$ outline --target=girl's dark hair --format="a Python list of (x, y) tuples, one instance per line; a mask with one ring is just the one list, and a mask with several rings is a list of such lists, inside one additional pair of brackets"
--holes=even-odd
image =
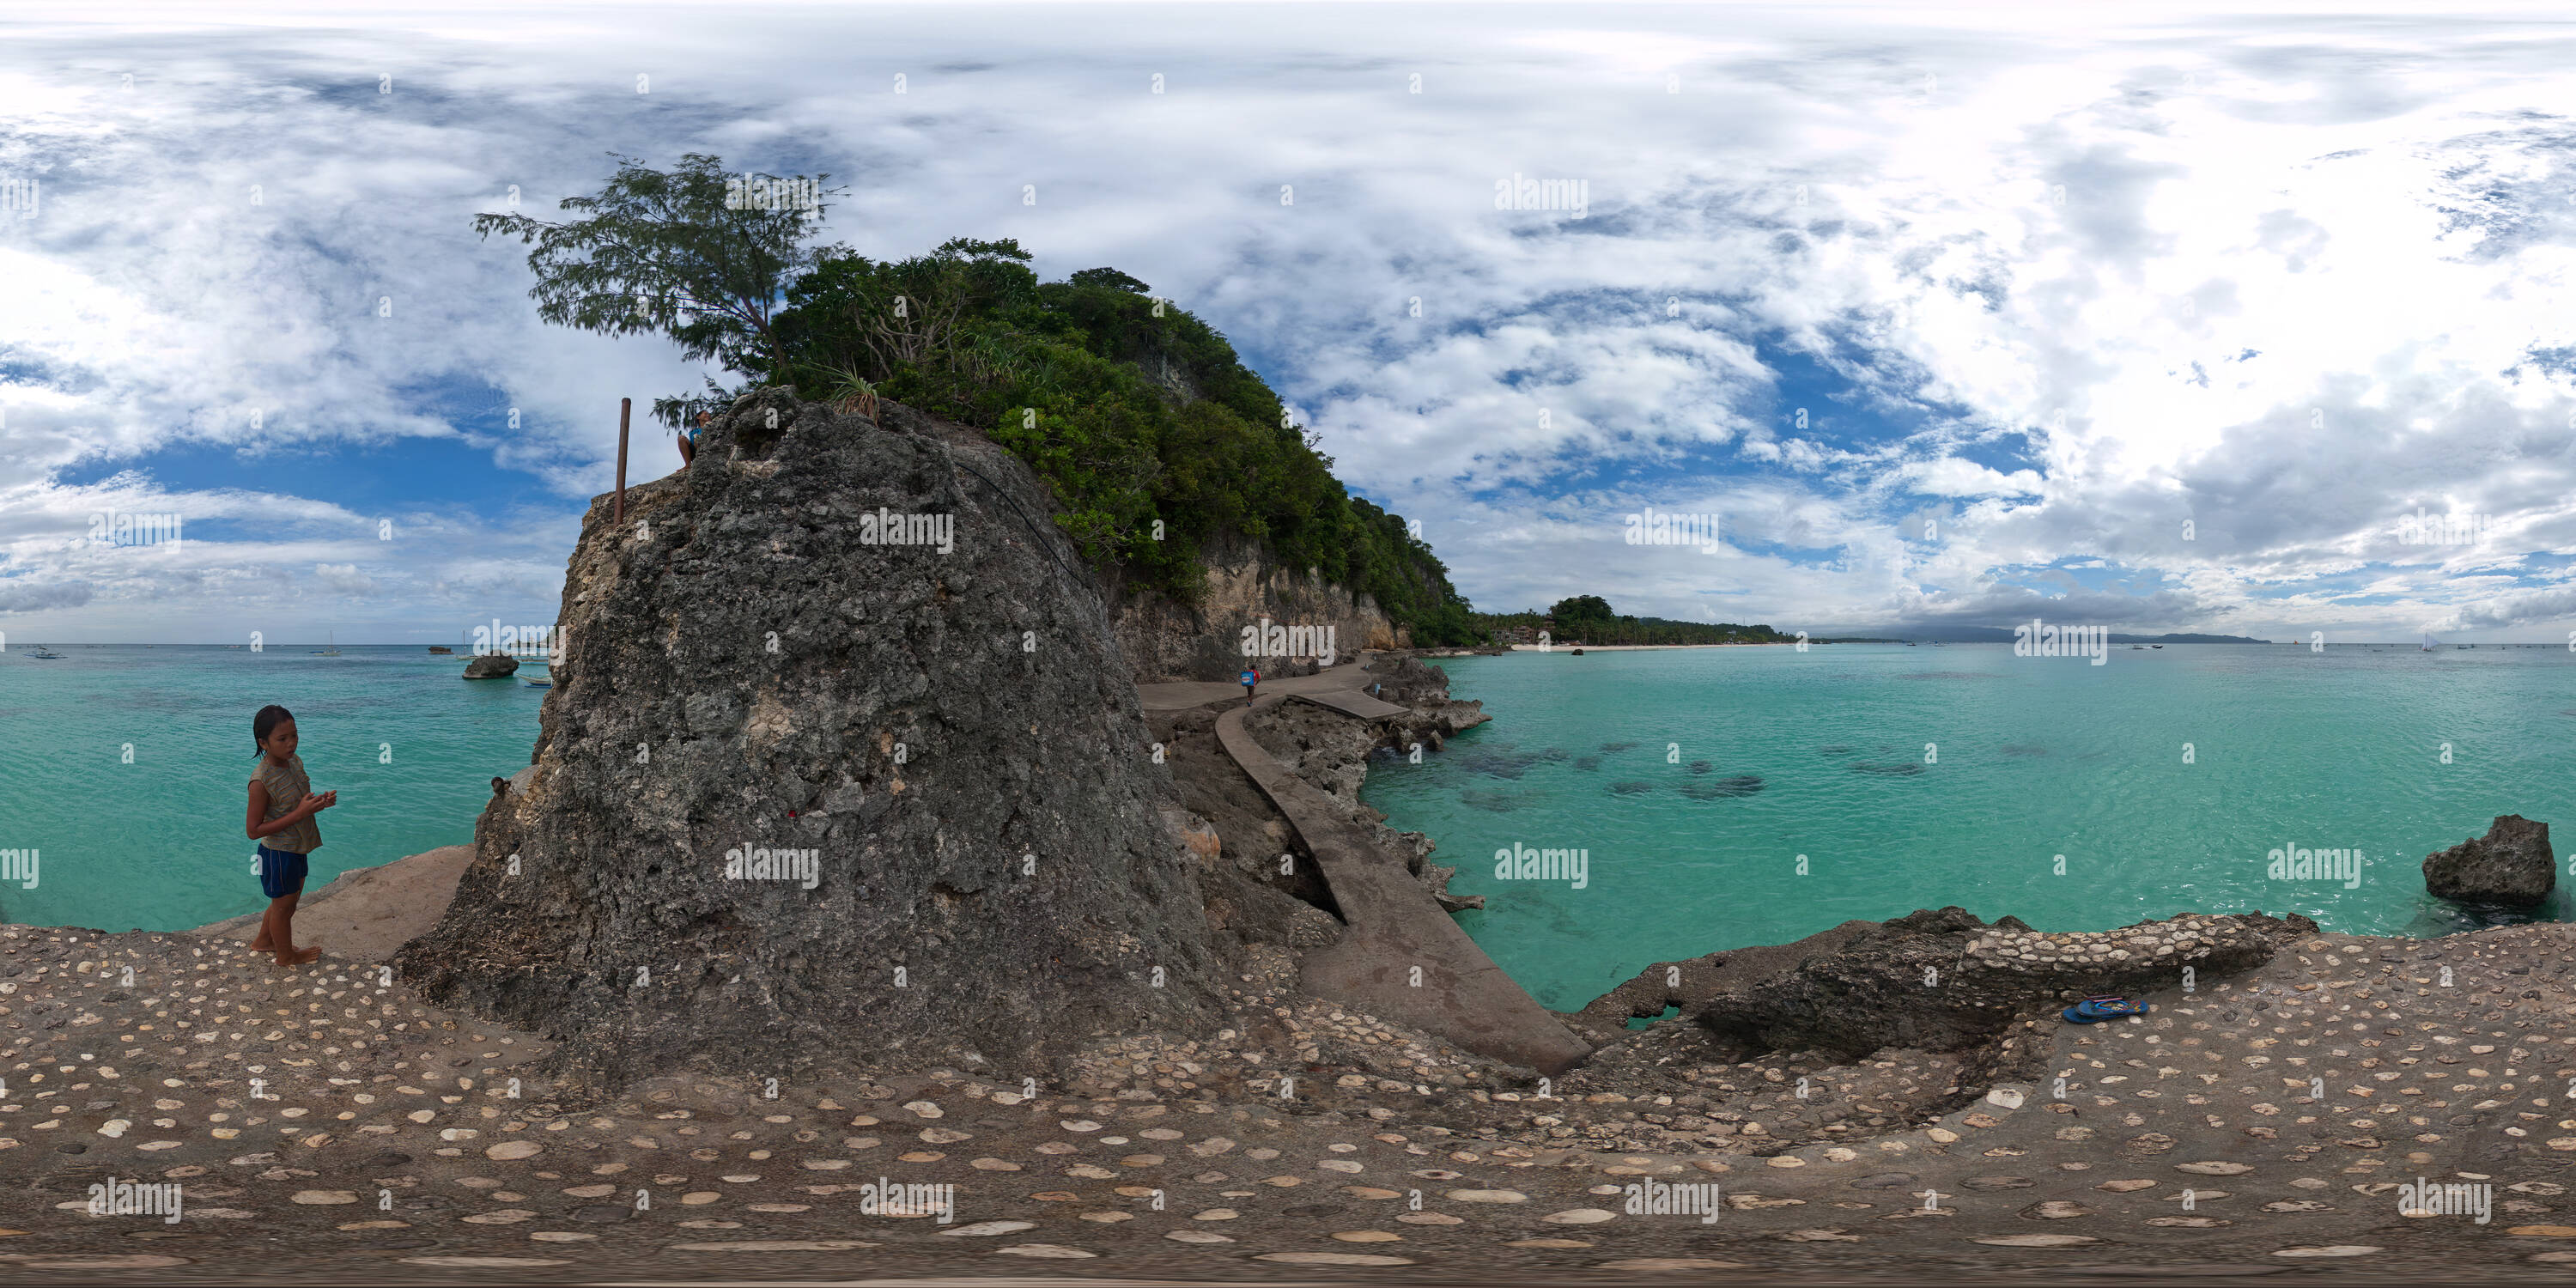
[(265, 740), (278, 724), (293, 720), (291, 713), (283, 706), (272, 704), (260, 709), (255, 715), (253, 725), (255, 741), (255, 754), (263, 753)]

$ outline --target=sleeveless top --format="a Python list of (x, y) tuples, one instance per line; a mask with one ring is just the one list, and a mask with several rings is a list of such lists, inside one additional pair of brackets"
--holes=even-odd
[[(263, 754), (261, 770), (254, 781), (266, 785), (269, 803), (261, 823), (271, 822), (288, 814), (310, 793), (309, 781), (299, 756), (290, 756), (288, 764), (282, 767), (269, 762)], [(322, 844), (317, 817), (306, 817), (295, 825), (262, 838), (259, 844), (282, 852), (309, 853)]]

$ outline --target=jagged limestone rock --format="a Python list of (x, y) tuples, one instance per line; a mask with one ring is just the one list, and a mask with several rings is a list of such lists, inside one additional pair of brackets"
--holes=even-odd
[(499, 678), (507, 678), (515, 674), (519, 664), (516, 658), (505, 655), (494, 654), (474, 656), (469, 662), (461, 677), (469, 680)]
[(1889, 1046), (1952, 1052), (1982, 1046), (2023, 1015), (2050, 1011), (2088, 995), (2125, 994), (2176, 986), (2186, 965), (2202, 980), (2260, 965), (2297, 936), (2315, 933), (2315, 923), (2295, 915), (2282, 920), (2259, 913), (2180, 916), (2112, 931), (2043, 934), (2008, 916), (1990, 926), (1959, 907), (1944, 907), (1861, 927), (1826, 950), (1765, 978), (1735, 983), (1704, 999), (1689, 1013), (1721, 1049), (1737, 1052), (1818, 1051), (1852, 1059)]
[(887, 403), (874, 422), (770, 390), (744, 398), (701, 435), (694, 465), (627, 493), (622, 524), (596, 499), (571, 563), (558, 624), (566, 638), (529, 777), (490, 805), (477, 823), (477, 854), (440, 926), (403, 948), (398, 967), (429, 997), (562, 1038), (564, 1064), (612, 1084), (696, 1067), (755, 1074), (944, 1063), (1016, 1082), (1101, 1032), (1189, 1026), (1212, 1015), (1222, 970), (1189, 851), (1163, 811), (1173, 804), (1095, 582), (1054, 528), (1043, 486), (1019, 461), (981, 435)]
[(2429, 894), (2439, 898), (2468, 903), (2519, 907), (2545, 902), (2555, 888), (2555, 860), (2548, 836), (2548, 825), (2515, 815), (2495, 816), (2487, 834), (2427, 856), (2421, 865)]

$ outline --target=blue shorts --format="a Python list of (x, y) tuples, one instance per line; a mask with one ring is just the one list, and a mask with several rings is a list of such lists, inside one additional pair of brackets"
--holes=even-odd
[(305, 854), (278, 850), (262, 845), (257, 848), (259, 862), (259, 877), (263, 894), (272, 899), (300, 893), (304, 887), (308, 871), (308, 860)]

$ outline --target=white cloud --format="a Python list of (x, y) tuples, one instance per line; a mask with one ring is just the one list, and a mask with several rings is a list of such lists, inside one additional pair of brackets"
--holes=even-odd
[[(1465, 589), (1490, 608), (1597, 591), (1628, 611), (1853, 625), (2022, 610), (2018, 568), (2099, 564), (2121, 589), (2059, 592), (2049, 612), (2150, 627), (2407, 632), (2424, 620), (2540, 631), (2576, 612), (2550, 580), (2576, 542), (2569, 388), (2575, 338), (2559, 304), (2576, 263), (2576, 141), (2553, 27), (2387, 12), (2373, 23), (2216, 10), (1651, 10), (1620, 20), (1554, 11), (1378, 8), (1319, 28), (1307, 12), (1224, 5), (1107, 25), (1089, 8), (1038, 9), (997, 27), (933, 10), (716, 12), (673, 5), (636, 24), (603, 7), (467, 4), (427, 12), (280, 6), (221, 30), (184, 7), (122, 29), (29, 10), (55, 58), (0, 74), (0, 174), (43, 177), (41, 217), (0, 231), (0, 412), (0, 609), (47, 623), (283, 612), (298, 586), (443, 618), (477, 596), (552, 597), (577, 500), (606, 486), (614, 440), (602, 408), (696, 385), (661, 343), (576, 336), (535, 321), (518, 246), (476, 243), (467, 224), (515, 182), (528, 209), (598, 185), (611, 146), (666, 160), (689, 148), (776, 170), (830, 170), (855, 187), (829, 229), (870, 254), (908, 255), (956, 235), (1020, 237), (1050, 274), (1114, 263), (1221, 327), (1322, 433), (1346, 480), (1423, 524)], [(471, 539), (371, 545), (360, 516), (280, 475), (258, 490), (63, 481), (184, 446), (260, 450), (452, 442), (552, 490), (556, 512), (428, 518)], [(1727, 516), (1738, 556), (1673, 563), (1599, 558), (1626, 510), (1688, 494)], [(177, 507), (223, 535), (163, 556), (81, 549), (61, 524), (107, 501)], [(2417, 506), (2493, 515), (2495, 539), (2473, 550), (2400, 545), (2395, 524)], [(1492, 210), (1492, 182), (1511, 173), (1585, 180), (1587, 216)], [(504, 435), (419, 393), (439, 381), (498, 391), (528, 428)]]

